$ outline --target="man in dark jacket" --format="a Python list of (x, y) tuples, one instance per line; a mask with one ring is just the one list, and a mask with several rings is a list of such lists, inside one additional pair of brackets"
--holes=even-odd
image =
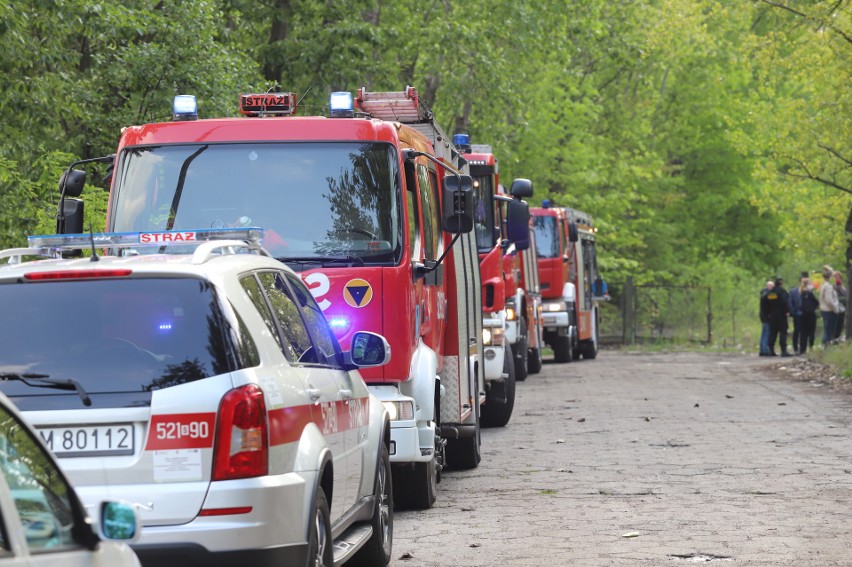
[(788, 317), (790, 312), (790, 301), (788, 292), (784, 288), (782, 278), (776, 277), (774, 288), (761, 299), (761, 312), (766, 314), (769, 325), (769, 342), (770, 356), (775, 355), (775, 345), (777, 339), (780, 344), (782, 356), (792, 356), (787, 349), (787, 345)]

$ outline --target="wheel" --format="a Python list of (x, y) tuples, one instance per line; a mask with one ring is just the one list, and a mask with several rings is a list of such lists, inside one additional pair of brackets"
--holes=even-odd
[(493, 382), (488, 390), (485, 403), (482, 409), (482, 427), (502, 427), (508, 423), (512, 413), (515, 397), (515, 366), (511, 358), (511, 350), (506, 344), (504, 356), (504, 373), (508, 375), (500, 382)]
[(528, 355), (528, 374), (536, 374), (540, 372), (542, 367), (542, 362), (541, 353), (540, 349), (536, 348), (534, 349), (530, 349)]
[(393, 468), (393, 498), (395, 507), (402, 509), (430, 509), (436, 500), (437, 488), (437, 459), (435, 455), (429, 462), (417, 462), (412, 464), (400, 465)]
[(318, 487), (315, 506), (310, 525), (310, 532), (308, 542), (308, 567), (333, 567), (333, 553), (331, 535), (330, 509), (323, 489)]
[(597, 345), (595, 341), (591, 340), (585, 340), (580, 346), (580, 350), (584, 359), (592, 360), (596, 358), (598, 351)]
[(570, 336), (560, 336), (562, 335), (556, 337), (553, 344), (554, 358), (555, 362), (560, 363), (569, 362), (575, 358), (572, 341)]
[(376, 472), (374, 497), (375, 497), (373, 516), (371, 520), (371, 525), (373, 532), (370, 539), (355, 555), (347, 564), (354, 567), (367, 567), (387, 565), (391, 561), (393, 530), (393, 501), (392, 478), (388, 448), (383, 444)]
[(525, 318), (522, 315), (519, 319), (519, 331), (521, 336), (518, 342), (511, 347), (515, 369), (515, 381), (525, 381), (528, 375), (528, 359), (527, 355), (529, 342)]

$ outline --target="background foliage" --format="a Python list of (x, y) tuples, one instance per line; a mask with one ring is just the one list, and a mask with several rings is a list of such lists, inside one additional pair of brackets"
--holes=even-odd
[[(537, 201), (544, 197), (592, 213), (599, 227), (600, 260), (608, 280), (711, 285), (720, 312), (742, 304), (753, 319), (757, 294), (766, 278), (778, 272), (792, 282), (801, 270), (817, 270), (825, 263), (848, 266), (848, 230), (852, 232), (852, 135), (852, 8), (849, 0), (656, 0), (616, 3), (599, 0), (485, 0), (420, 2), (413, 0), (201, 0), (178, 3), (155, 1), (34, 0), (0, 4), (0, 205), (0, 246), (20, 246), (26, 233), (52, 231), (59, 173), (71, 160), (112, 153), (123, 125), (169, 119), (172, 96), (183, 92), (197, 95), (203, 116), (235, 115), (237, 93), (273, 87), (300, 92), (303, 113), (321, 112), (331, 90), (395, 90), (414, 84), (448, 131), (469, 131), (475, 143), (491, 143), (500, 160), (502, 182), (526, 176), (534, 180)], [(88, 190), (90, 223), (101, 227), (107, 194)], [(90, 168), (90, 185), (106, 172), (97, 166)]]

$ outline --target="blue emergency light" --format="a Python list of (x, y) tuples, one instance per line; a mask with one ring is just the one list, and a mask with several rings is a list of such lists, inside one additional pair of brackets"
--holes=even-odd
[(466, 146), (470, 146), (470, 135), (468, 134), (458, 133), (453, 135), (453, 144), (459, 147)]
[(188, 120), (197, 120), (198, 118), (197, 103), (195, 95), (176, 95), (173, 102), (173, 120), (177, 121)]
[(332, 92), (329, 101), (329, 109), (331, 117), (354, 117), (354, 105), (352, 93), (344, 91), (339, 91), (337, 92)]

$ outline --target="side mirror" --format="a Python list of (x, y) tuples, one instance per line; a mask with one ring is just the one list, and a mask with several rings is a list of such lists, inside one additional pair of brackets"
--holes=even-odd
[(473, 185), (472, 178), (468, 175), (451, 175), (444, 177), (443, 184), (442, 218), (444, 231), (452, 233), (468, 233), (472, 231), (474, 226), (473, 217)]
[(506, 233), (509, 240), (514, 243), (517, 250), (522, 251), (529, 248), (529, 226), (530, 218), (529, 207), (526, 202), (518, 200), (513, 200), (506, 203), (507, 207)]
[(578, 242), (579, 239), (579, 235), (576, 223), (572, 220), (573, 221), (569, 221), (568, 230), (568, 238), (569, 242)]
[(576, 289), (573, 283), (568, 283), (564, 284), (562, 294), (562, 298), (566, 303), (570, 304), (575, 302), (576, 298)]
[(80, 234), (84, 232), (84, 203), (82, 199), (74, 198), (65, 198), (62, 203), (62, 213), (64, 216), (64, 223), (56, 228), (59, 234)]
[(100, 513), (99, 528), (100, 536), (106, 540), (130, 542), (138, 539), (140, 532), (140, 523), (134, 508), (128, 504), (111, 501), (106, 501), (101, 504)]
[(523, 178), (518, 178), (513, 181), (510, 188), (510, 194), (514, 197), (522, 199), (532, 197), (533, 195), (533, 184), (531, 180)]
[(60, 194), (63, 194), (63, 187), (65, 197), (79, 197), (82, 193), (87, 175), (85, 171), (77, 170), (72, 170), (69, 172), (64, 172), (60, 178), (59, 185)]
[(344, 353), (345, 360), (347, 368), (361, 368), (382, 366), (388, 363), (391, 359), (391, 349), (389, 344), (383, 336), (375, 333), (364, 331), (359, 331), (354, 333), (351, 344), (351, 350)]

